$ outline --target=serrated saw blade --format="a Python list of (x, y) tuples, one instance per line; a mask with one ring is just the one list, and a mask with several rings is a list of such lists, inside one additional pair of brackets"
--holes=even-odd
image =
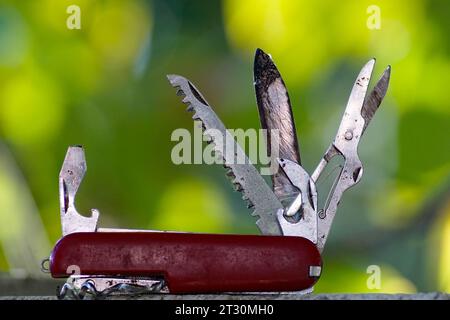
[(172, 86), (178, 90), (176, 94), (184, 95), (182, 102), (188, 105), (187, 110), (194, 112), (193, 119), (201, 121), (205, 134), (209, 136), (210, 141), (213, 145), (214, 151), (222, 156), (225, 167), (230, 171), (226, 174), (231, 176), (233, 184), (237, 187), (237, 190), (243, 193), (243, 199), (247, 200), (254, 209), (252, 215), (260, 217), (256, 223), (261, 232), (266, 235), (283, 235), (278, 223), (276, 212), (283, 207), (281, 203), (272, 191), (263, 178), (247, 157), (245, 153), (200, 93), (190, 81), (183, 77), (178, 75), (167, 75), (168, 79)]

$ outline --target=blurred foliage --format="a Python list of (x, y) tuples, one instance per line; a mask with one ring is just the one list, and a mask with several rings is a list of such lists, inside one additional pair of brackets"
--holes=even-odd
[[(417, 290), (449, 290), (450, 244), (450, 100), (444, 86), (450, 82), (449, 2), (440, 1), (330, 1), (247, 0), (199, 1), (42, 0), (26, 1), (0, 0), (0, 140), (5, 146), (0, 149), (0, 166), (0, 217), (3, 249), (0, 253), (0, 268), (5, 272), (22, 268), (29, 270), (28, 252), (40, 238), (40, 248), (48, 247), (43, 231), (53, 244), (60, 236), (59, 206), (57, 177), (68, 145), (81, 144), (85, 146), (89, 170), (79, 193), (78, 210), (86, 213), (91, 206), (101, 210), (100, 226), (236, 233), (256, 233), (257, 229), (239, 195), (233, 192), (220, 166), (192, 165), (174, 165), (170, 158), (170, 134), (176, 128), (192, 128), (191, 120), (165, 78), (168, 73), (184, 74), (195, 82), (229, 128), (259, 128), (252, 83), (252, 54), (258, 46), (271, 53), (290, 90), (305, 167), (312, 171), (335, 133), (356, 74), (365, 61), (375, 55), (378, 60), (374, 75), (379, 76), (386, 65), (392, 64), (392, 82), (386, 98), (362, 141), (360, 155), (365, 167), (365, 174), (360, 184), (345, 195), (325, 252), (325, 272), (316, 291), (353, 292), (370, 291), (366, 286), (368, 264), (382, 267), (382, 292), (411, 292)], [(73, 3), (81, 7), (81, 30), (68, 30), (66, 8)], [(371, 31), (366, 25), (368, 5), (380, 6), (381, 29)], [(13, 249), (18, 234), (24, 234), (21, 245)], [(9, 253), (15, 250), (22, 252), (13, 259)]]

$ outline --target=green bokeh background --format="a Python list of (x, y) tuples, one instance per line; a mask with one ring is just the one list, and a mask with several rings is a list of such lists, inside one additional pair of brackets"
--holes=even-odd
[[(376, 78), (388, 64), (392, 65), (392, 78), (388, 94), (362, 140), (359, 151), (365, 170), (361, 184), (345, 193), (324, 254), (324, 273), (316, 288), (316, 292), (408, 292), (450, 289), (450, 101), (447, 89), (450, 78), (449, 3), (444, 1), (312, 1), (226, 0), (220, 1), (56, 0), (14, 1), (0, 0), (0, 272), (11, 277), (40, 276), (39, 264), (60, 236), (58, 173), (68, 146), (81, 143), (86, 149), (88, 171), (78, 196), (77, 205), (80, 212), (87, 213), (93, 206), (101, 211), (100, 226), (107, 227), (144, 228), (205, 232), (258, 233), (255, 225), (239, 195), (232, 190), (221, 166), (193, 165), (175, 165), (171, 160), (171, 132), (179, 127), (193, 130), (192, 120), (165, 78), (168, 73), (184, 74), (197, 84), (228, 128), (260, 128), (252, 82), (253, 52), (258, 46), (271, 53), (288, 86), (296, 120), (304, 167), (311, 172), (335, 134), (353, 82), (361, 66), (374, 55), (377, 59)], [(73, 3), (81, 7), (81, 30), (68, 30), (66, 8)], [(381, 267), (381, 288), (377, 290), (367, 287), (369, 264)], [(380, 9), (381, 29), (368, 29), (369, 5), (376, 5)]]

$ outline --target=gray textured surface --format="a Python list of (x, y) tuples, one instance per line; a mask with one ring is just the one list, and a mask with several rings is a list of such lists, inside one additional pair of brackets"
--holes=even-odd
[[(234, 294), (182, 295), (160, 294), (149, 295), (134, 297), (134, 299), (153, 300), (239, 300), (243, 299), (254, 300), (287, 300), (291, 299), (306, 300), (344, 300), (348, 299), (357, 300), (378, 300), (383, 299), (392, 300), (396, 299), (407, 300), (450, 300), (450, 294), (446, 293), (431, 292), (429, 293), (405, 294), (313, 294), (305, 295), (296, 293), (280, 294)], [(46, 280), (0, 278), (0, 299), (27, 300), (37, 299), (42, 300), (51, 300), (56, 299), (56, 288), (64, 282), (50, 279)], [(126, 297), (114, 297), (114, 299), (130, 299)]]
[[(117, 297), (111, 298), (117, 300), (128, 299), (151, 300), (449, 300), (450, 296), (449, 294), (434, 292), (429, 293), (407, 294), (317, 294), (303, 295), (292, 293), (294, 294), (263, 294), (259, 295), (249, 294), (222, 294), (200, 295), (179, 295), (161, 294), (149, 295), (129, 298), (121, 297)], [(35, 300), (54, 300), (57, 298), (53, 296), (0, 296), (0, 300)]]
[(0, 276), (0, 297), (9, 296), (51, 296), (56, 295), (56, 288), (61, 285), (66, 281), (63, 280), (55, 280), (50, 278), (32, 279), (34, 278), (17, 279), (8, 277), (4, 277)]

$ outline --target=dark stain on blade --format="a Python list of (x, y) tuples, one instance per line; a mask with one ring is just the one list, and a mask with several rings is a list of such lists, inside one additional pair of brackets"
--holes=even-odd
[[(254, 64), (254, 82), (257, 102), (260, 118), (262, 128), (268, 130), (279, 129), (279, 155), (271, 155), (271, 145), (272, 143), (270, 134), (266, 135), (267, 148), (267, 152), (270, 157), (272, 162), (277, 164), (276, 157), (288, 159), (301, 164), (295, 125), (294, 121), (289, 96), (286, 87), (278, 70), (270, 57), (260, 49), (256, 49)], [(291, 184), (288, 178), (282, 170), (277, 170), (277, 173), (272, 176), (273, 190), (277, 197), (281, 198), (298, 192), (298, 189)]]
[(188, 83), (189, 87), (191, 90), (191, 91), (197, 100), (198, 100), (205, 105), (209, 105), (208, 104), (202, 96), (200, 92), (189, 82)]
[(391, 68), (392, 67), (388, 66), (370, 94), (366, 98), (366, 99), (361, 110), (361, 114), (365, 121), (362, 133), (364, 132), (374, 115), (381, 103), (387, 91), (389, 84)]

